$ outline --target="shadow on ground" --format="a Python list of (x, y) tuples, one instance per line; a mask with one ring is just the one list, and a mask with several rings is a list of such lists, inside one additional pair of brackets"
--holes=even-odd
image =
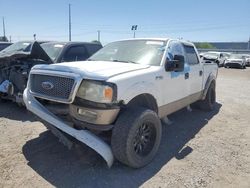
[(204, 112), (197, 110), (193, 110), (193, 112), (188, 112), (184, 109), (171, 115), (170, 118), (174, 123), (170, 125), (163, 125), (163, 135), (159, 151), (155, 159), (147, 166), (141, 169), (132, 169), (123, 165), (119, 162), (115, 162), (111, 169), (108, 169), (103, 159), (90, 149), (85, 146), (71, 150), (69, 150), (65, 147), (48, 131), (41, 133), (39, 137), (29, 141), (23, 146), (23, 153), (28, 161), (28, 165), (51, 184), (57, 187), (138, 187), (151, 178), (165, 165), (174, 157), (180, 161), (192, 152), (192, 148), (188, 147), (184, 147), (186, 143), (193, 139), (198, 132), (205, 126), (206, 126), (209, 120), (219, 112), (221, 105), (217, 103), (214, 112)]
[(15, 103), (8, 101), (4, 102), (0, 100), (0, 117), (2, 117), (13, 120), (22, 121), (22, 122), (29, 121), (34, 122), (32, 121), (37, 121), (37, 119), (33, 114), (28, 111), (27, 111), (25, 107), (21, 107), (19, 106)]

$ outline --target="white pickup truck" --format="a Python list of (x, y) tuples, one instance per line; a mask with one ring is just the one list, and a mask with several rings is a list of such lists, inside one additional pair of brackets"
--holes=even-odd
[[(201, 63), (196, 49), (192, 43), (178, 40), (168, 39), (142, 38), (144, 39), (131, 39), (114, 42), (107, 45), (92, 56), (86, 61), (34, 66), (30, 72), (28, 85), (24, 92), (24, 99), (27, 109), (41, 118), (54, 132), (69, 135), (92, 148), (104, 158), (110, 167), (113, 162), (114, 158), (131, 167), (138, 168), (147, 165), (155, 156), (161, 141), (162, 131), (160, 120), (172, 113), (193, 103), (206, 110), (213, 110), (216, 99), (215, 89), (218, 66), (214, 63)], [(103, 139), (102, 135), (110, 135), (108, 141)]]

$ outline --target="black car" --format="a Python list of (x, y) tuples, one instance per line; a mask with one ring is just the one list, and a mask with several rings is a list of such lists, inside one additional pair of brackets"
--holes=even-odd
[(21, 42), (17, 42), (0, 52), (0, 99), (5, 99), (11, 100), (19, 104), (23, 104), (22, 94), (27, 85), (28, 77), (30, 71), (33, 66), (39, 64), (49, 64), (65, 62), (78, 61), (82, 61), (88, 58), (102, 47), (101, 43), (75, 42), (48, 42), (26, 41)]

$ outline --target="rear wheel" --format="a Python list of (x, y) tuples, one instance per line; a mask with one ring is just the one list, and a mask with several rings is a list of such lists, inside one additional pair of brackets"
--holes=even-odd
[(139, 107), (134, 108), (130, 108), (124, 112), (119, 116), (114, 128), (112, 132), (111, 145), (114, 154), (117, 160), (131, 167), (135, 168), (139, 168), (144, 166), (148, 164), (153, 159), (157, 152), (160, 144), (162, 131), (161, 122), (158, 116), (154, 111)]
[(211, 111), (213, 110), (216, 102), (216, 97), (215, 84), (216, 83), (212, 82), (207, 92), (205, 99), (198, 102), (199, 106), (202, 110)]
[(7, 100), (0, 97), (0, 102), (2, 103), (6, 103), (7, 101)]

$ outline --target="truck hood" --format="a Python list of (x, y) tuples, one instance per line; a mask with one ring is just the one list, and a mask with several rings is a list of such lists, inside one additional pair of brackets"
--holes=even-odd
[(32, 45), (31, 48), (31, 50), (27, 52), (22, 51), (18, 51), (6, 52), (4, 51), (0, 52), (0, 64), (3, 63), (14, 62), (12, 61), (23, 59), (38, 59), (43, 60), (49, 63), (51, 63), (53, 62), (48, 55), (42, 48), (39, 44), (39, 43), (35, 41)]
[(33, 67), (33, 70), (37, 69), (56, 71), (75, 73), (82, 75), (83, 78), (95, 79), (100, 80), (105, 80), (111, 77), (130, 72), (143, 69), (146, 69), (150, 67), (149, 65), (145, 65), (129, 63), (118, 62), (106, 61), (78, 61), (76, 62), (72, 62), (55, 64), (47, 65), (37, 65)]
[(227, 59), (227, 61), (232, 62), (243, 62), (243, 59)]
[(203, 56), (205, 60), (215, 60), (219, 58), (217, 56), (209, 55), (205, 55)]

